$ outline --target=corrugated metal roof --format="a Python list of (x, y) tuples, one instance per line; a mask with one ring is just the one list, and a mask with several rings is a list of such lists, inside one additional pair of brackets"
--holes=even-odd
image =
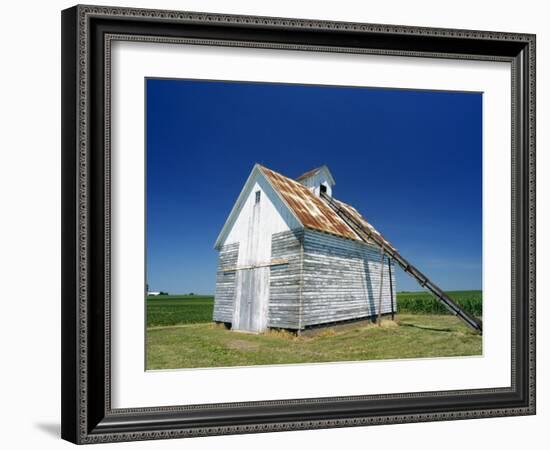
[(394, 251), (396, 250), (391, 243), (384, 238), (384, 236), (369, 223), (354, 207), (345, 203), (335, 199), (338, 204), (345, 212), (371, 231), (371, 233), (375, 234), (382, 239), (384, 243)]
[[(272, 185), (291, 209), (302, 224), (307, 228), (355, 240), (363, 241), (344, 220), (320, 198), (315, 195), (306, 187), (294, 180), (284, 176), (265, 167), (259, 166), (261, 171), (263, 172)], [(380, 233), (353, 207), (342, 202), (338, 201), (339, 205), (348, 213), (374, 233), (382, 237)], [(301, 178), (308, 174), (313, 174), (321, 168), (305, 173)], [(392, 248), (391, 244), (384, 239), (388, 246)]]
[(316, 168), (306, 172), (295, 179), (298, 180), (298, 181), (309, 177), (314, 175), (318, 172), (324, 167), (322, 166), (317, 168)]

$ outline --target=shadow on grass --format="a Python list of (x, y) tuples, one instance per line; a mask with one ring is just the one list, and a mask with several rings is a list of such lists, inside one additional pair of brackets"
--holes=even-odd
[(400, 326), (407, 327), (415, 328), (430, 331), (441, 332), (445, 332), (447, 332), (445, 333), (457, 331), (450, 328), (438, 328), (413, 324), (407, 323), (400, 323)]

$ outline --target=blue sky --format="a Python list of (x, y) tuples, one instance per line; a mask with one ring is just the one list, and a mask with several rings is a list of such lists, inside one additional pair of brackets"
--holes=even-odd
[[(356, 207), (404, 256), (444, 289), (481, 289), (482, 279), (482, 93), (472, 93), (207, 81), (148, 79), (146, 83), (147, 117), (147, 276), (150, 289), (179, 293), (214, 293), (217, 251), (212, 247), (253, 165), (257, 162), (290, 177), (295, 177), (312, 168), (327, 164), (336, 180), (333, 196)], [(416, 282), (398, 270), (397, 290), (420, 290)]]

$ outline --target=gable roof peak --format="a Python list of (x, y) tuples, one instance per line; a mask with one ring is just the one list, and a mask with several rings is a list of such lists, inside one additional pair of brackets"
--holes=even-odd
[[(216, 241), (215, 248), (220, 248), (233, 220), (238, 212), (248, 190), (257, 175), (263, 176), (300, 225), (305, 228), (315, 230), (353, 240), (362, 241), (359, 235), (323, 200), (314, 194), (299, 181), (287, 177), (256, 162)], [(337, 201), (341, 208), (345, 209), (365, 226), (369, 227), (372, 232), (380, 234), (356, 209), (342, 202)], [(323, 166), (315, 170), (320, 170), (327, 166)], [(387, 240), (386, 244), (393, 248)]]

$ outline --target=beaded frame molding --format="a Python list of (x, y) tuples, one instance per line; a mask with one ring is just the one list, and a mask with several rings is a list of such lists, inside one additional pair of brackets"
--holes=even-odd
[[(523, 34), (280, 18), (227, 15), (78, 5), (62, 12), (62, 437), (77, 444), (339, 427), (535, 414), (535, 35)], [(511, 63), (512, 197), (512, 260), (511, 387), (501, 388), (323, 398), (127, 409), (113, 409), (111, 405), (110, 300), (110, 85), (111, 43), (116, 40), (276, 49), (494, 61), (505, 61)]]

